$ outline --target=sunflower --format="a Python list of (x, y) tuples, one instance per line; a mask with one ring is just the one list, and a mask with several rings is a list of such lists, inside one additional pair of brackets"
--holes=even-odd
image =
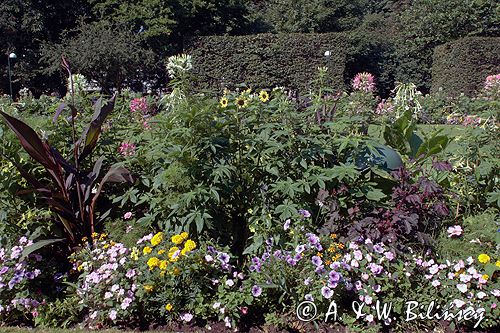
[(220, 102), (220, 106), (223, 108), (226, 108), (228, 104), (228, 99), (226, 97), (222, 97), (224, 98), (221, 98), (219, 104)]
[(259, 95), (259, 99), (264, 103), (268, 101), (269, 99), (269, 94), (266, 92), (268, 91), (262, 90)]
[(239, 98), (236, 100), (236, 104), (238, 108), (243, 108), (247, 107), (248, 103), (248, 100), (243, 98)]

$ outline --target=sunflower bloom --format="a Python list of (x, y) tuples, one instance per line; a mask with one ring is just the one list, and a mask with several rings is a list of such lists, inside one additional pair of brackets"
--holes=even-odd
[(268, 91), (262, 90), (259, 95), (259, 99), (264, 103), (268, 101), (269, 99), (269, 94), (266, 92)]
[(228, 104), (228, 99), (225, 97), (224, 97), (220, 99), (219, 103), (222, 108), (226, 108)]
[(246, 108), (248, 104), (248, 100), (244, 98), (239, 98), (236, 100), (236, 104), (238, 108)]

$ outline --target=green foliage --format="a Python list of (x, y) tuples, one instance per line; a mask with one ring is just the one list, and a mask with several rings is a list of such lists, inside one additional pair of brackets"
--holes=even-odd
[(316, 0), (312, 1), (300, 0), (274, 0), (270, 1), (250, 1), (248, 5), (251, 19), (251, 28), (260, 32), (286, 33), (327, 32), (335, 32), (349, 30), (355, 27), (359, 24), (363, 15), (368, 9), (370, 1), (362, 0), (350, 1)]
[[(330, 79), (336, 89), (342, 89), (344, 80), (344, 68), (346, 53), (347, 41), (344, 34), (329, 33), (331, 34), (262, 34), (247, 36), (215, 36), (192, 38), (187, 45), (187, 51), (193, 56), (194, 68), (194, 74), (198, 75), (202, 86), (221, 87), (233, 87), (236, 83), (244, 82), (252, 88), (271, 88), (277, 86), (282, 86), (293, 89), (300, 89), (304, 94), (308, 92), (310, 83), (314, 78), (318, 66), (328, 66)], [(328, 50), (332, 51), (329, 61), (325, 59), (324, 54)]]
[(468, 95), (477, 94), (484, 86), (485, 80), (488, 75), (494, 75), (500, 72), (500, 38), (474, 37), (469, 37), (438, 46), (434, 51), (432, 73), (432, 89), (435, 93), (441, 87), (444, 93), (448, 95), (455, 96), (461, 93)]
[(486, 253), (500, 255), (498, 247), (500, 243), (498, 228), (500, 228), (498, 212), (490, 209), (485, 212), (470, 216), (464, 219), (462, 223), (463, 234), (458, 238), (450, 238), (447, 233), (443, 232), (438, 242), (438, 253), (443, 258), (464, 258), (471, 256), (475, 258), (482, 253)]

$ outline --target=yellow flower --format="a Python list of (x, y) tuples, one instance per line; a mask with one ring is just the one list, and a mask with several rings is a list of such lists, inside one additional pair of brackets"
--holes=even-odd
[(163, 233), (161, 232), (159, 232), (155, 234), (151, 240), (151, 244), (154, 246), (156, 246), (162, 242), (163, 240)]
[(333, 233), (331, 234), (330, 235), (331, 240), (332, 239), (336, 239), (337, 238), (337, 234)]
[(180, 235), (173, 235), (171, 239), (173, 243), (177, 245), (181, 244), (184, 240), (182, 236)]
[(480, 254), (478, 257), (479, 262), (480, 262), (484, 264), (485, 264), (489, 263), (491, 258), (486, 254)]
[(166, 251), (163, 249), (162, 249), (158, 251), (158, 254), (161, 255), (165, 253)]
[(236, 104), (238, 108), (243, 108), (247, 107), (248, 103), (248, 100), (244, 98), (239, 98), (236, 100)]
[(269, 99), (269, 94), (264, 90), (262, 90), (259, 95), (259, 99), (264, 103), (268, 101)]
[(101, 241), (105, 239), (107, 236), (108, 235), (104, 233), (100, 235), (99, 240), (101, 240)]
[(162, 270), (166, 270), (168, 263), (168, 261), (166, 260), (161, 260), (159, 264), (159, 268)]
[(497, 260), (495, 265), (498, 267), (500, 267), (500, 260)]
[(84, 271), (84, 267), (82, 263), (81, 265), (78, 266), (77, 269), (80, 273), (83, 269)]
[(151, 257), (147, 262), (148, 267), (149, 265), (150, 270), (151, 270), (155, 267), (159, 266), (160, 262), (160, 260), (159, 259), (155, 257)]
[(224, 98), (221, 98), (219, 104), (220, 102), (220, 106), (223, 108), (226, 108), (228, 104), (228, 99), (226, 97), (222, 97)]
[(150, 253), (152, 252), (152, 248), (147, 246), (143, 249), (143, 254), (145, 255)]
[(185, 244), (184, 247), (187, 251), (191, 251), (195, 249), (196, 247), (196, 243), (192, 240), (188, 239)]
[(100, 235), (96, 232), (93, 232), (91, 235), (92, 238), (96, 238)]
[(87, 237), (83, 237), (82, 240), (83, 242), (87, 242), (88, 238)]
[(144, 287), (145, 291), (149, 293), (153, 291), (154, 289), (155, 288), (151, 285), (144, 285)]
[(488, 280), (489, 279), (489, 275), (485, 274), (483, 276), (482, 274), (482, 278), (485, 280)]
[(175, 267), (173, 270), (173, 275), (177, 276), (178, 275), (180, 274), (181, 270), (179, 268)]
[(139, 251), (135, 246), (132, 250), (131, 255), (130, 257), (135, 261), (137, 261), (139, 259), (138, 254), (139, 256)]
[(171, 311), (173, 308), (172, 304), (171, 303), (167, 303), (169, 304), (166, 304), (165, 308), (167, 311)]
[(182, 240), (187, 240), (189, 236), (187, 232), (183, 232), (179, 235), (184, 239)]
[(105, 244), (103, 247), (103, 249), (105, 249), (109, 248), (110, 245), (109, 244)]
[(184, 256), (189, 252), (185, 247), (182, 249), (180, 254), (183, 256)]

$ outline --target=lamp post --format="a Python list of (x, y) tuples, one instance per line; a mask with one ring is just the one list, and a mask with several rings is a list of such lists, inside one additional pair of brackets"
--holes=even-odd
[(11, 75), (11, 67), (10, 63), (11, 59), (13, 60), (17, 58), (16, 54), (14, 53), (10, 53), (8, 56), (8, 69), (9, 83), (11, 99), (13, 100), (12, 84)]

